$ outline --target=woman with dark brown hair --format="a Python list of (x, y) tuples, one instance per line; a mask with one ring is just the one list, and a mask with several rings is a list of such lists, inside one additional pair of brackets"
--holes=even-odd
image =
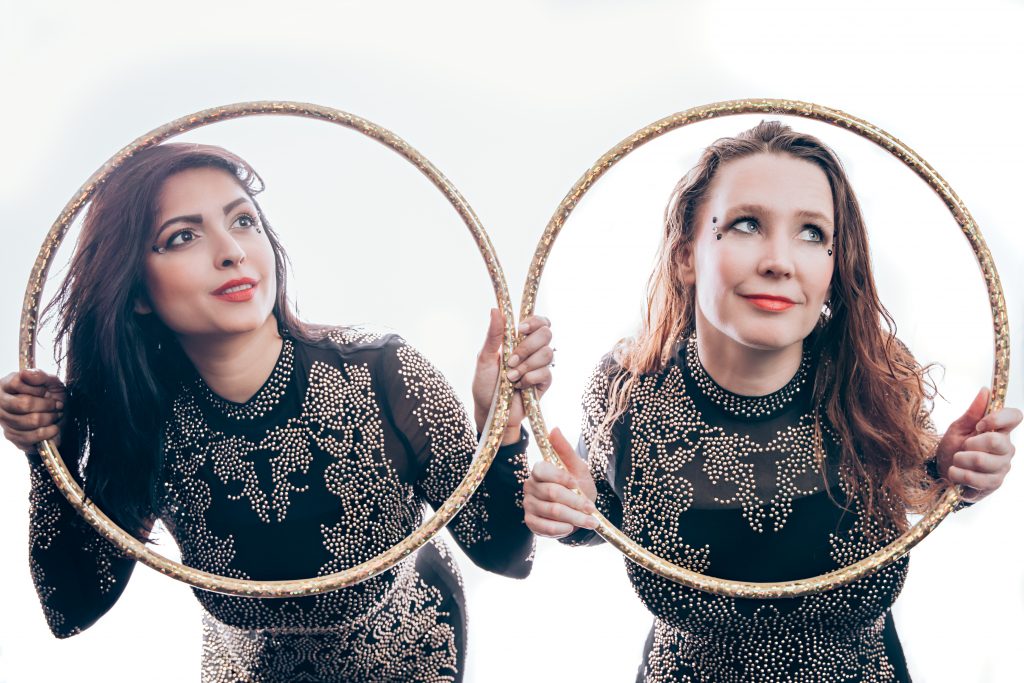
[[(967, 487), (965, 499), (974, 502), (1001, 485), (1014, 451), (1008, 434), (1021, 422), (1021, 411), (1007, 408), (986, 416), (987, 389), (941, 437), (933, 432), (926, 408), (933, 391), (926, 372), (895, 337), (893, 321), (879, 300), (871, 271), (866, 233), (859, 207), (839, 160), (822, 142), (774, 121), (712, 144), (674, 190), (666, 214), (664, 240), (650, 281), (647, 316), (637, 337), (620, 343), (598, 366), (585, 393), (581, 460), (556, 430), (552, 440), (568, 471), (538, 462), (525, 486), (526, 522), (535, 533), (576, 545), (600, 543), (590, 513), (596, 508), (638, 542), (669, 561), (709, 575), (743, 581), (774, 582), (822, 574), (857, 561), (885, 545), (907, 527), (907, 513), (923, 509), (949, 481)], [(907, 558), (843, 588), (801, 598), (770, 600), (732, 599), (688, 589), (626, 562), (633, 587), (654, 616), (637, 681), (871, 681), (908, 681), (909, 675), (890, 612), (908, 570)]]
[[(218, 147), (167, 143), (139, 152), (108, 178), (92, 202), (67, 276), (54, 302), (67, 382), (32, 369), (0, 380), (0, 418), (6, 437), (29, 454), (32, 482), (30, 544), (31, 571), (49, 627), (57, 637), (70, 637), (93, 623), (117, 601), (135, 567), (81, 519), (58, 492), (34, 450), (37, 441), (56, 438), (89, 497), (119, 524), (145, 540), (158, 519), (176, 540), (185, 564), (214, 574), (254, 580), (296, 579), (333, 573), (370, 559), (404, 538), (422, 522), (425, 502), (438, 507), (462, 479), (475, 451), (474, 428), (452, 389), (436, 369), (401, 338), (342, 327), (314, 327), (298, 320), (286, 298), (286, 254), (254, 198), (263, 183), (246, 161)], [(204, 613), (203, 681), (462, 681), (465, 657), (466, 617), (460, 574), (443, 542), (436, 540), (382, 575), (333, 593), (294, 599), (255, 599), (195, 591)], [(500, 451), (478, 491), (448, 527), (458, 543), (481, 568), (522, 578), (530, 572), (534, 539), (522, 518), (521, 483), (527, 476), (522, 404), (516, 398)], [(509, 376), (518, 385), (544, 390), (550, 384), (551, 336), (546, 319), (525, 320)], [(478, 357), (473, 388), (477, 432), (483, 428), (497, 377), (504, 326), (499, 312), (492, 311), (486, 342)]]

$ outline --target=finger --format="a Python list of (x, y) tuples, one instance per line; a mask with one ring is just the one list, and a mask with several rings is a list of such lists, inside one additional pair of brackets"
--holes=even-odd
[(26, 382), (22, 375), (33, 371), (23, 371), (6, 377), (2, 387), (4, 392), (11, 395), (22, 394), (43, 397), (46, 393), (45, 385), (39, 385)]
[(64, 385), (58, 377), (51, 375), (40, 369), (27, 369), (20, 371), (19, 375), (23, 382), (29, 385), (37, 387), (42, 387), (46, 390), (55, 390), (64, 391)]
[(539, 500), (532, 497), (523, 497), (524, 510), (541, 519), (552, 521), (567, 523), (577, 527), (594, 528), (596, 520), (589, 515), (563, 504)]
[(21, 450), (26, 451), (33, 451), (38, 443), (45, 440), (56, 439), (60, 432), (59, 425), (52, 425), (27, 431), (12, 430), (5, 428), (4, 433), (5, 438), (15, 445)]
[(1000, 432), (986, 432), (981, 434), (970, 437), (963, 441), (961, 448), (964, 451), (976, 451), (1001, 456), (1011, 455), (1013, 448), (1012, 443), (1008, 435)]
[(538, 536), (553, 538), (560, 538), (569, 535), (575, 531), (575, 527), (570, 524), (542, 519), (529, 514), (525, 514), (524, 520), (531, 531)]
[(987, 387), (982, 387), (966, 410), (964, 414), (953, 422), (950, 427), (955, 430), (965, 434), (969, 434), (973, 432), (977, 424), (984, 416), (984, 412), (987, 406), (989, 397), (989, 391)]
[(951, 465), (963, 470), (983, 474), (992, 474), (1005, 473), (1009, 468), (1010, 459), (1005, 456), (996, 455), (987, 452), (969, 451), (962, 451), (954, 454)]
[(518, 361), (517, 365), (508, 371), (508, 376), (511, 381), (516, 381), (522, 376), (534, 370), (548, 367), (553, 359), (553, 349), (549, 346), (543, 346), (540, 349), (525, 357), (516, 354), (512, 354)]
[(5, 411), (0, 411), (0, 422), (13, 429), (24, 432), (58, 423), (62, 416), (61, 412), (31, 412), (27, 414), (12, 414)]
[(504, 317), (499, 310), (495, 308), (491, 308), (489, 322), (483, 346), (480, 353), (481, 358), (490, 358), (496, 355), (500, 351), (504, 338)]
[(1021, 410), (1014, 408), (1004, 408), (982, 418), (976, 425), (976, 430), (978, 433), (991, 432), (1000, 432), (1007, 433), (1019, 426), (1024, 418), (1024, 414)]
[(1000, 486), (1004, 477), (1002, 474), (986, 474), (951, 466), (948, 470), (947, 477), (951, 482), (965, 486), (984, 492), (992, 491)]
[(528, 334), (542, 327), (550, 327), (551, 323), (549, 319), (543, 316), (534, 315), (527, 318), (520, 323), (518, 330), (521, 334)]
[(542, 392), (548, 388), (552, 382), (552, 375), (550, 369), (546, 366), (539, 369), (528, 372), (516, 383), (516, 388), (521, 390), (534, 387)]
[(522, 361), (550, 344), (552, 338), (552, 334), (549, 327), (543, 326), (532, 332), (522, 339), (513, 351), (509, 361), (510, 367), (518, 366)]
[(534, 465), (531, 476), (527, 481), (526, 485), (530, 486), (532, 481), (534, 485), (546, 483), (550, 483), (563, 486), (569, 489), (577, 488), (578, 484), (571, 474), (566, 470), (546, 461), (540, 461)]
[(1, 394), (0, 399), (0, 410), (10, 415), (26, 415), (34, 413), (55, 412), (63, 409), (63, 402), (52, 398), (44, 398), (26, 394)]
[(577, 479), (585, 479), (590, 478), (589, 465), (578, 456), (573, 448), (565, 438), (559, 429), (555, 428), (549, 435), (549, 440), (553, 448), (570, 474)]
[(533, 498), (541, 502), (548, 502), (557, 503), (587, 515), (597, 510), (594, 504), (587, 498), (560, 484), (541, 483), (533, 487), (530, 494)]

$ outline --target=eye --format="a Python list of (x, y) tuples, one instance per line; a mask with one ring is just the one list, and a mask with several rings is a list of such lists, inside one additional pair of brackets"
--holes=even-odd
[(235, 227), (243, 229), (250, 229), (258, 226), (258, 221), (251, 215), (246, 213), (242, 213), (236, 217), (231, 227)]
[(812, 242), (824, 242), (825, 238), (824, 231), (816, 226), (812, 225), (805, 225), (797, 237), (802, 240)]
[(756, 234), (759, 230), (759, 226), (757, 220), (751, 217), (742, 217), (733, 222), (730, 226), (730, 229), (745, 234)]
[(170, 249), (182, 247), (198, 239), (198, 234), (190, 228), (186, 228), (175, 232), (170, 236), (165, 244), (165, 248)]

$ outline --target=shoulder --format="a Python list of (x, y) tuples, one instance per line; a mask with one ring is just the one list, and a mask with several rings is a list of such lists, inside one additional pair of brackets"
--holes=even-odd
[(345, 361), (367, 363), (397, 353), (399, 349), (408, 346), (400, 334), (353, 326), (317, 326), (312, 328), (305, 338), (297, 338), (293, 340), (297, 347), (312, 359), (324, 361), (339, 358)]
[(585, 386), (583, 394), (583, 402), (585, 410), (589, 413), (604, 411), (611, 388), (616, 379), (623, 377), (627, 372), (617, 359), (617, 352), (613, 349), (604, 355), (597, 363), (591, 372)]
[(400, 378), (407, 384), (415, 379), (435, 375), (436, 371), (427, 359), (399, 333), (362, 327), (348, 326), (324, 327), (316, 327), (308, 339), (294, 341), (307, 357), (310, 365), (318, 361), (332, 365), (344, 364), (351, 365), (363, 365), (386, 382), (390, 382)]

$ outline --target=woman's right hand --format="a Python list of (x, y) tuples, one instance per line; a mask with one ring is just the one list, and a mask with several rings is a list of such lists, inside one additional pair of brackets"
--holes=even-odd
[[(536, 535), (554, 538), (560, 538), (571, 534), (578, 528), (596, 529), (597, 519), (590, 514), (595, 512), (596, 487), (586, 462), (580, 458), (558, 429), (553, 429), (549, 436), (549, 440), (566, 469), (545, 461), (537, 462), (524, 485), (524, 507), (526, 524)], [(572, 489), (579, 489), (582, 495)]]
[(37, 369), (29, 369), (9, 374), (0, 380), (0, 422), (6, 439), (25, 452), (35, 452), (37, 443), (50, 438), (59, 443), (60, 424), (63, 417), (63, 409), (66, 396), (66, 388), (59, 378)]

